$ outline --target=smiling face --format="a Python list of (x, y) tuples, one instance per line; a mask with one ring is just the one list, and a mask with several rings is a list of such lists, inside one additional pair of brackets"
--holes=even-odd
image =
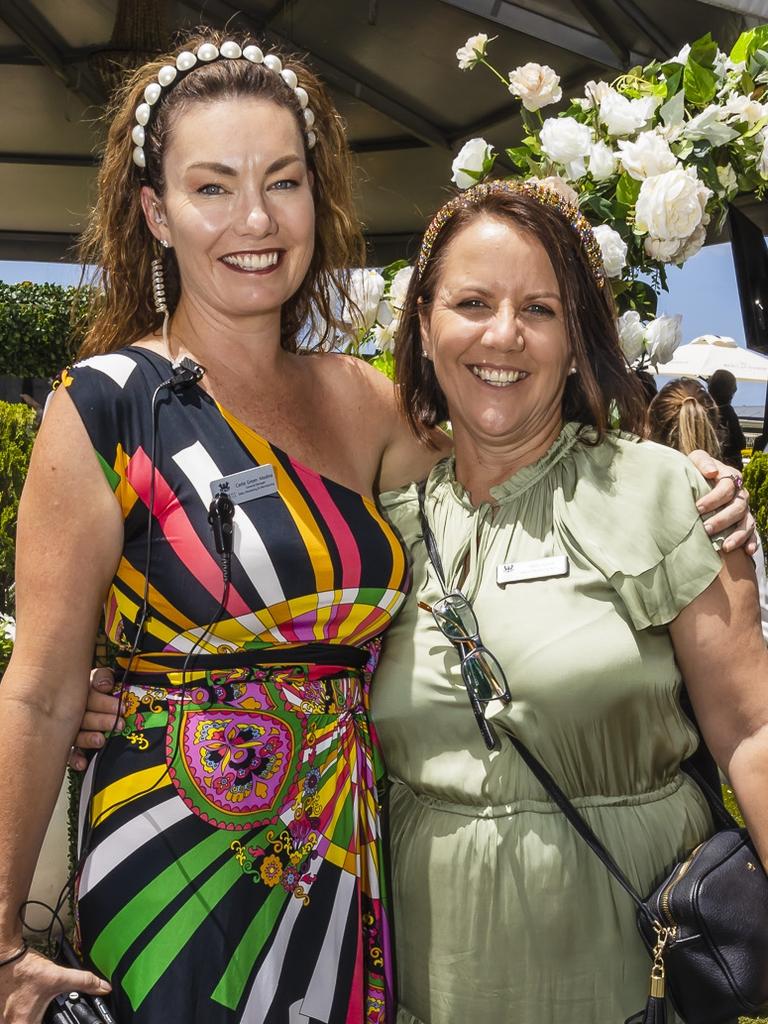
[(142, 189), (142, 203), (151, 232), (174, 248), (181, 279), (181, 302), (204, 314), (227, 318), (272, 316), (279, 319), (280, 307), (298, 290), (312, 260), (315, 224), (312, 183), (306, 162), (303, 138), (292, 111), (267, 99), (241, 98), (191, 104), (176, 117), (163, 162), (165, 192), (159, 198), (149, 186)]
[(459, 457), (463, 446), (520, 449), (536, 458), (550, 446), (562, 426), (562, 403), (567, 375), (572, 361), (559, 285), (546, 250), (531, 233), (518, 229), (510, 220), (481, 213), (451, 239), (443, 255), (432, 306), (423, 308), (421, 316), (423, 350), (433, 362), (436, 377), (446, 399)]

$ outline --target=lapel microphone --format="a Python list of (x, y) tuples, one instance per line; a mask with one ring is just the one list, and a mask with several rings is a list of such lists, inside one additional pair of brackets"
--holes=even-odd
[(172, 377), (165, 383), (171, 390), (178, 394), (200, 381), (206, 372), (205, 368), (195, 362), (190, 358), (185, 356), (179, 362), (172, 364)]

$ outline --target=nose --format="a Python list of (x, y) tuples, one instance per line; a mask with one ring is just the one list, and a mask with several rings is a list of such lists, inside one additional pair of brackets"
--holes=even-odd
[(516, 352), (523, 351), (525, 347), (525, 339), (522, 326), (513, 307), (508, 305), (502, 305), (497, 310), (492, 320), (488, 325), (482, 339), (482, 344), (488, 348), (503, 352)]
[(241, 196), (236, 213), (234, 227), (237, 232), (244, 235), (253, 235), (260, 238), (273, 234), (276, 230), (276, 224), (264, 195), (260, 190), (245, 190)]

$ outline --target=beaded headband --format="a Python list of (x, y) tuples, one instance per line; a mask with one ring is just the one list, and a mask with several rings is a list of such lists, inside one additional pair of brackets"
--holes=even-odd
[(158, 71), (157, 80), (149, 83), (144, 91), (144, 101), (136, 108), (135, 115), (136, 123), (132, 130), (131, 136), (134, 146), (132, 157), (134, 164), (142, 170), (146, 168), (146, 156), (144, 150), (146, 131), (154, 109), (165, 89), (169, 88), (181, 75), (185, 75), (195, 67), (221, 59), (235, 60), (244, 59), (256, 65), (261, 64), (280, 77), (296, 96), (302, 109), (308, 149), (315, 147), (317, 137), (314, 130), (315, 116), (308, 105), (309, 95), (299, 84), (297, 74), (289, 67), (283, 68), (281, 59), (273, 54), (264, 55), (259, 46), (249, 45), (242, 49), (235, 41), (224, 41), (219, 48), (211, 42), (202, 43), (195, 52), (183, 50), (175, 59), (175, 63), (165, 65)]
[(556, 191), (548, 186), (529, 181), (503, 180), (494, 180), (475, 185), (448, 201), (436, 214), (424, 234), (417, 263), (418, 275), (422, 276), (429, 261), (434, 244), (446, 223), (457, 211), (474, 207), (487, 197), (503, 193), (522, 194), (527, 195), (541, 204), (556, 210), (568, 223), (580, 240), (597, 285), (602, 288), (605, 282), (605, 274), (601, 249), (586, 217), (571, 203)]

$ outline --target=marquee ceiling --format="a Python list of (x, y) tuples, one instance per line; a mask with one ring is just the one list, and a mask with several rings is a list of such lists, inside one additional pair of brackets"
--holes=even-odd
[[(61, 259), (83, 222), (93, 184), (101, 126), (98, 120), (108, 89), (109, 69), (167, 44), (175, 32), (204, 23), (252, 32), (305, 54), (330, 87), (345, 121), (356, 157), (359, 204), (375, 259), (380, 262), (412, 251), (415, 236), (446, 193), (452, 156), (463, 141), (478, 134), (504, 145), (513, 144), (521, 132), (512, 101), (482, 68), (470, 73), (459, 71), (453, 54), (469, 35), (482, 31), (498, 37), (493, 46), (494, 61), (505, 70), (530, 60), (552, 65), (561, 76), (565, 93), (576, 93), (589, 78), (614, 77), (631, 65), (677, 52), (682, 44), (709, 31), (725, 46), (746, 26), (768, 19), (768, 0), (451, 0), (139, 0), (0, 0), (0, 196), (0, 259)], [(765, 209), (748, 212), (768, 227)]]

